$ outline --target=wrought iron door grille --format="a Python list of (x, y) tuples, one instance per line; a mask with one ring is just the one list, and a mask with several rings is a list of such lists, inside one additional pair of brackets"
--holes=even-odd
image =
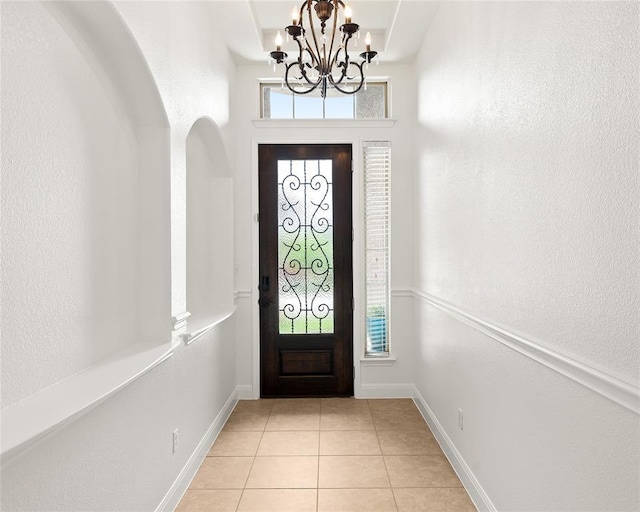
[(279, 271), (279, 334), (321, 334), (334, 332), (334, 293), (332, 160), (278, 160), (278, 227), (279, 247), (278, 251)]

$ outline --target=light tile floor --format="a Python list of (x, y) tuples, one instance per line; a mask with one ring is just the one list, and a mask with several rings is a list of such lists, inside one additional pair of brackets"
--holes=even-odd
[(412, 400), (408, 399), (362, 400), (336, 398), (332, 399), (289, 399), (246, 401), (239, 402), (207, 456), (178, 507), (177, 512), (469, 512), (476, 510)]

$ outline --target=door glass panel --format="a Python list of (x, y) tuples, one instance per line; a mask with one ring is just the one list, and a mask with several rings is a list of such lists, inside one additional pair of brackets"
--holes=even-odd
[(334, 332), (334, 308), (333, 215), (332, 160), (278, 160), (278, 228), (279, 334), (317, 334)]

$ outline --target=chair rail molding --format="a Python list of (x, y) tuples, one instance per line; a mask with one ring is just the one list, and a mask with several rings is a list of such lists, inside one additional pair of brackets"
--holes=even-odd
[(568, 354), (556, 349), (552, 349), (546, 344), (510, 331), (504, 327), (466, 312), (444, 300), (427, 293), (415, 290), (396, 290), (395, 295), (400, 296), (412, 295), (415, 299), (439, 310), (451, 317), (471, 327), (515, 351), (561, 374), (607, 398), (635, 413), (640, 415), (640, 388), (600, 369), (596, 369), (585, 362), (578, 361)]
[(213, 328), (222, 323), (233, 315), (238, 307), (234, 307), (232, 310), (218, 313), (212, 316), (208, 322), (203, 326), (198, 328), (191, 332), (180, 335), (186, 345), (189, 345), (202, 337), (213, 329)]
[[(3, 466), (15, 457), (42, 439), (68, 424), (109, 398), (116, 393), (173, 356), (175, 348), (172, 344), (139, 343), (129, 347), (108, 359), (100, 362), (3, 410), (2, 415), (3, 428), (1, 441)], [(50, 404), (57, 404), (53, 409)]]
[(172, 326), (173, 324), (172, 330), (175, 331), (179, 330), (187, 326), (188, 319), (191, 315), (191, 313), (187, 311), (175, 315), (172, 318)]
[(234, 293), (234, 298), (237, 299), (250, 299), (252, 296), (252, 291), (250, 290), (236, 290)]

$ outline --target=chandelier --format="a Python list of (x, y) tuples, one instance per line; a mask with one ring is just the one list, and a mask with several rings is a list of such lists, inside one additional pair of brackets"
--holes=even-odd
[(333, 88), (344, 94), (355, 94), (364, 86), (365, 80), (363, 67), (368, 65), (378, 53), (371, 50), (371, 37), (368, 32), (365, 39), (366, 50), (360, 54), (360, 62), (354, 62), (349, 54), (349, 45), (352, 39), (359, 37), (359, 25), (351, 21), (352, 15), (350, 7), (345, 5), (342, 0), (304, 0), (299, 10), (295, 7), (292, 13), (292, 24), (286, 27), (285, 31), (298, 44), (298, 58), (290, 63), (284, 62), (288, 55), (282, 49), (282, 37), (279, 31), (276, 38), (276, 50), (269, 53), (271, 57), (277, 64), (285, 63), (284, 83), (295, 94), (307, 94), (319, 88), (322, 98), (326, 97), (328, 89)]

